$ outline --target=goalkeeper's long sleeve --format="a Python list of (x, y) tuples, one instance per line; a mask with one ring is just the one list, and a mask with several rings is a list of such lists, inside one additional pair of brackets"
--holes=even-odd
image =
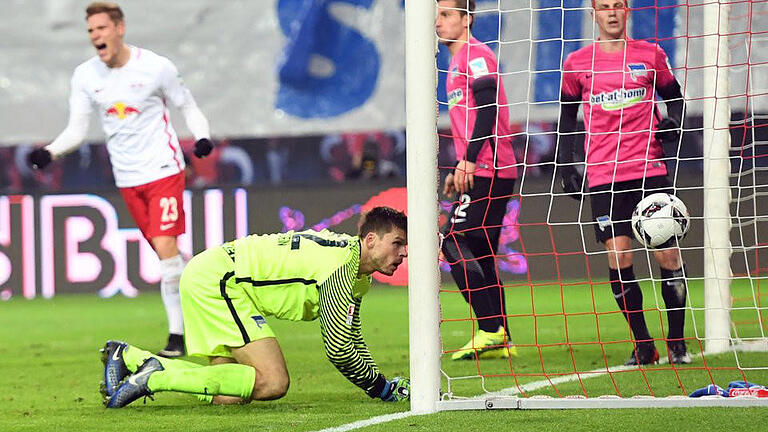
[(359, 313), (362, 299), (353, 297), (352, 291), (356, 280), (357, 263), (351, 262), (335, 271), (319, 288), (319, 313), (323, 340), (327, 358), (348, 380), (365, 391), (371, 397), (378, 397), (386, 384), (386, 379), (379, 371), (362, 337), (360, 317)]

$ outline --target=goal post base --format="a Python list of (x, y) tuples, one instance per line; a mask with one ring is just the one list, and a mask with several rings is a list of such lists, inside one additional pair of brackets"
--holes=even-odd
[(612, 396), (608, 397), (584, 398), (559, 398), (537, 397), (530, 398), (508, 397), (499, 397), (447, 400), (439, 401), (437, 405), (438, 411), (479, 410), (506, 409), (516, 409), (520, 410), (533, 409), (616, 409), (639, 408), (684, 408), (707, 407), (768, 407), (768, 398), (744, 397), (729, 398), (717, 396), (706, 396), (698, 398), (691, 398), (683, 396), (676, 396), (659, 398), (651, 397), (642, 397), (622, 398)]
[(736, 351), (747, 352), (768, 352), (768, 338), (760, 338), (762, 339), (746, 340), (740, 340), (735, 343), (732, 349)]

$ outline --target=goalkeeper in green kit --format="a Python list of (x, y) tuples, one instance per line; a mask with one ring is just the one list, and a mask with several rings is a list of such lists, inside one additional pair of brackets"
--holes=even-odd
[(409, 400), (410, 384), (407, 378), (388, 379), (380, 373), (363, 339), (359, 312), (363, 295), (368, 292), (374, 271), (391, 276), (407, 255), (407, 219), (403, 213), (386, 207), (376, 207), (364, 215), (357, 236), (312, 230), (263, 235), (252, 235), (211, 248), (195, 256), (186, 266), (181, 277), (180, 288), (188, 355), (207, 356), (211, 364), (205, 366), (183, 360), (158, 357), (147, 351), (120, 341), (108, 341), (102, 351), (105, 378), (101, 388), (107, 408), (120, 408), (140, 398), (164, 391), (189, 393), (214, 404), (235, 404), (282, 398), (289, 388), (289, 376), (281, 349), (265, 317), (297, 321), (319, 320), (327, 358), (347, 379), (365, 391), (370, 397), (388, 401)]

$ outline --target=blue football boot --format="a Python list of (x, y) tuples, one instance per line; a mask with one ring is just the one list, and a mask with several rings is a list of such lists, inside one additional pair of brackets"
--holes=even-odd
[(105, 398), (113, 395), (123, 379), (130, 374), (123, 358), (123, 352), (128, 346), (126, 342), (109, 340), (102, 349), (100, 349), (102, 362), (104, 365), (104, 379), (101, 384), (101, 393)]
[(160, 361), (155, 358), (148, 358), (137, 370), (134, 374), (128, 376), (120, 385), (113, 394), (105, 399), (106, 408), (121, 408), (142, 397), (151, 397), (152, 392), (148, 387), (148, 381), (152, 373), (165, 370)]

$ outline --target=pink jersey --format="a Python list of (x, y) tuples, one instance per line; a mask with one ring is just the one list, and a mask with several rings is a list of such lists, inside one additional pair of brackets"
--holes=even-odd
[(493, 149), (488, 141), (484, 143), (476, 161), (476, 176), (493, 178), (494, 170), (499, 178), (517, 178), (517, 172), (512, 144), (506, 95), (502, 81), (498, 77), (498, 67), (496, 57), (490, 48), (475, 38), (471, 38), (451, 60), (446, 87), (448, 99), (451, 127), (457, 160), (465, 159), (468, 143), (471, 138), (477, 114), (476, 104), (471, 87), (474, 80), (488, 75), (496, 77), (497, 87), (497, 120), (493, 129), (496, 145), (495, 161)]
[(675, 79), (671, 72), (665, 53), (659, 46), (644, 41), (628, 40), (624, 52), (608, 53), (602, 51), (598, 44), (589, 45), (570, 54), (564, 63), (562, 93), (567, 97), (582, 101), (584, 122), (586, 132), (585, 147), (587, 163), (587, 175), (590, 186), (594, 186), (667, 174), (661, 146), (651, 132), (655, 130), (660, 119), (657, 114), (654, 90), (671, 84)]

